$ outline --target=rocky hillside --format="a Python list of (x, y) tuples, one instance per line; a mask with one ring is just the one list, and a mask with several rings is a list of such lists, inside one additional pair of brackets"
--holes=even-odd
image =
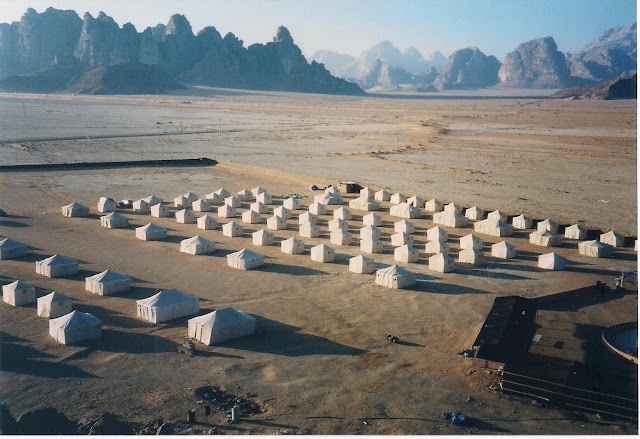
[(343, 68), (356, 60), (356, 57), (351, 55), (334, 52), (330, 50), (319, 50), (314, 52), (310, 59), (324, 65), (334, 76), (336, 71)]
[(503, 86), (518, 88), (559, 88), (571, 85), (571, 77), (564, 54), (558, 50), (556, 43), (552, 37), (545, 37), (526, 42), (517, 46), (514, 51), (509, 53), (499, 71), (499, 77)]
[(580, 87), (560, 90), (552, 95), (551, 98), (562, 99), (600, 99), (605, 100), (628, 99), (637, 99), (637, 73), (629, 77), (622, 77), (612, 80), (604, 82), (596, 86), (588, 87)]
[(631, 25), (611, 28), (576, 53), (568, 56), (571, 75), (576, 77), (594, 81), (600, 81), (612, 79), (629, 72), (637, 71), (637, 26), (635, 22)]
[(483, 53), (477, 48), (473, 47), (459, 50), (450, 55), (437, 78), (436, 82), (443, 90), (462, 89), (469, 89), (482, 88), (495, 85), (499, 82), (498, 73), (500, 66), (500, 62), (493, 56), (488, 56)]
[[(245, 48), (242, 41), (230, 33), (223, 37), (214, 27), (206, 27), (195, 36), (186, 16), (172, 15), (167, 25), (150, 26), (140, 34), (130, 22), (121, 27), (102, 11), (96, 18), (87, 12), (81, 20), (74, 11), (62, 11), (50, 8), (40, 14), (33, 9), (28, 10), (19, 22), (0, 24), (0, 75), (4, 90), (16, 90), (12, 85), (19, 85), (21, 91), (64, 91), (69, 83), (77, 79), (77, 68), (70, 69), (67, 77), (58, 60), (75, 60), (64, 65), (77, 64), (85, 72), (93, 71), (91, 90), (137, 90), (128, 83), (141, 80), (134, 75), (149, 74), (156, 80), (155, 85), (163, 84), (170, 85), (174, 80), (190, 85), (204, 85), (237, 88), (339, 94), (363, 94), (362, 90), (356, 85), (332, 76), (321, 64), (307, 62), (286, 28), (280, 27), (272, 43), (258, 44)], [(122, 83), (96, 84), (99, 78), (121, 79)], [(120, 68), (107, 68), (116, 65), (128, 66)], [(155, 66), (144, 69), (140, 65)], [(55, 75), (55, 81), (51, 81), (50, 75)], [(48, 84), (38, 83), (39, 78)]]

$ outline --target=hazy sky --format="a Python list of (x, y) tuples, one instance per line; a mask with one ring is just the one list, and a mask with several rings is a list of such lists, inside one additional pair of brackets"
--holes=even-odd
[(247, 45), (271, 41), (279, 25), (284, 25), (290, 30), (296, 43), (307, 57), (320, 48), (356, 55), (382, 40), (389, 40), (402, 50), (413, 45), (426, 56), (438, 49), (447, 55), (455, 50), (470, 46), (478, 46), (485, 54), (496, 55), (500, 60), (519, 43), (543, 36), (553, 36), (561, 51), (573, 53), (608, 28), (633, 23), (637, 16), (636, 0), (234, 0), (0, 0), (0, 22), (18, 21), (29, 6), (41, 12), (50, 6), (60, 9), (73, 9), (81, 16), (87, 11), (96, 16), (101, 9), (121, 25), (131, 21), (139, 31), (159, 23), (166, 23), (173, 13), (182, 13), (187, 17), (195, 32), (208, 25), (214, 26), (222, 34), (232, 32)]

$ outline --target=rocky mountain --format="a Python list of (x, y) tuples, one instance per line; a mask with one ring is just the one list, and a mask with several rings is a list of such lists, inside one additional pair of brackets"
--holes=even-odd
[(310, 58), (310, 59), (324, 65), (334, 76), (336, 71), (345, 67), (351, 63), (355, 61), (356, 57), (346, 54), (339, 53), (328, 50), (317, 50)]
[[(140, 34), (130, 22), (121, 27), (109, 16), (101, 11), (96, 18), (87, 12), (81, 20), (74, 11), (61, 11), (50, 8), (40, 14), (33, 9), (27, 10), (20, 22), (0, 25), (0, 78), (3, 89), (10, 90), (17, 86), (21, 91), (79, 91), (69, 85), (78, 80), (79, 73), (93, 72), (83, 81), (91, 86), (79, 88), (97, 93), (117, 93), (118, 86), (127, 94), (144, 88), (144, 93), (163, 90), (178, 81), (191, 85), (204, 85), (237, 88), (339, 94), (363, 94), (357, 85), (332, 76), (323, 66), (315, 62), (308, 63), (286, 28), (280, 27), (273, 42), (246, 47), (232, 32), (223, 37), (214, 27), (206, 27), (195, 36), (187, 17), (177, 14), (172, 16), (167, 24), (147, 28)], [(143, 86), (136, 75), (147, 75), (154, 83), (147, 88)]]
[(559, 90), (551, 96), (551, 98), (562, 99), (600, 99), (604, 100), (625, 99), (637, 99), (637, 73), (629, 77), (625, 76), (604, 82), (596, 86), (571, 88)]
[(475, 47), (458, 50), (450, 55), (443, 67), (435, 82), (439, 86), (443, 89), (467, 89), (482, 88), (495, 85), (499, 82), (498, 73), (500, 66), (500, 62), (493, 56), (487, 56)]
[(513, 52), (508, 53), (498, 73), (503, 86), (517, 88), (561, 88), (572, 84), (570, 72), (564, 54), (558, 50), (556, 43), (552, 37), (545, 37), (526, 42), (517, 46)]
[(601, 81), (615, 78), (627, 72), (637, 71), (637, 23), (631, 25), (611, 28), (576, 53), (568, 56), (571, 75), (576, 77), (594, 81)]

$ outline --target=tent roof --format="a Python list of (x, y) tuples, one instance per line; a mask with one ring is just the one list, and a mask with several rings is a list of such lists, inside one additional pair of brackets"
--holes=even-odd
[(89, 313), (85, 313), (75, 310), (65, 315), (55, 319), (53, 319), (49, 322), (53, 322), (63, 330), (76, 328), (86, 326), (97, 326), (102, 324), (102, 322), (91, 314)]
[(92, 276), (85, 278), (93, 280), (98, 281), (105, 284), (108, 283), (124, 281), (126, 280), (131, 281), (132, 279), (128, 276), (109, 270), (107, 270)]
[(176, 303), (192, 301), (196, 301), (200, 300), (196, 297), (175, 289), (170, 289), (166, 290), (163, 290), (152, 296), (148, 298), (136, 301), (137, 304), (142, 304), (150, 306), (158, 307), (169, 306)]
[(586, 241), (578, 243), (578, 246), (582, 246), (598, 248), (602, 248), (609, 247), (609, 245), (601, 242), (597, 240), (589, 240), (591, 241)]
[(0, 241), (0, 249), (7, 250), (19, 248), (27, 247), (26, 245), (17, 241), (7, 238)]
[(373, 262), (373, 259), (367, 257), (363, 255), (358, 255), (350, 259), (353, 260), (358, 260), (362, 262), (363, 263)]
[(315, 249), (318, 248), (322, 250), (324, 253), (325, 249), (327, 250), (333, 250), (332, 248), (324, 244), (320, 244), (315, 246), (311, 249)]
[(239, 251), (228, 255), (227, 256), (233, 257), (241, 259), (248, 260), (254, 259), (263, 257), (262, 256), (262, 255), (245, 248), (244, 248)]
[(33, 286), (27, 283), (20, 280), (17, 280), (4, 286), (10, 287), (9, 288), (9, 289), (14, 291), (28, 289), (34, 288)]
[(410, 272), (396, 265), (392, 265), (392, 266), (378, 270), (378, 273), (382, 273), (390, 275), (401, 276), (411, 276)]
[(614, 231), (610, 231), (603, 234), (601, 235), (603, 236), (610, 237), (621, 237), (621, 235)]
[(257, 236), (265, 236), (263, 235), (269, 236), (273, 234), (269, 231), (264, 229), (260, 229), (257, 231), (253, 233)]
[(88, 209), (87, 207), (81, 204), (74, 201), (70, 204), (62, 207), (67, 208), (69, 208), (73, 210), (78, 209)]
[(156, 232), (165, 231), (167, 230), (163, 227), (151, 223), (148, 224), (137, 228), (137, 229), (150, 232)]
[(508, 249), (509, 248), (514, 248), (515, 246), (505, 241), (502, 241), (492, 245), (492, 247), (495, 246), (503, 247)]
[(182, 240), (181, 243), (194, 244), (209, 244), (213, 242), (211, 241), (201, 237), (200, 235), (196, 235), (196, 236)]
[(554, 252), (551, 253), (543, 254), (538, 257), (545, 259), (561, 260), (565, 260), (565, 258), (559, 255)]
[(78, 264), (78, 261), (71, 258), (56, 254), (38, 262), (51, 266), (60, 266), (72, 264)]
[(529, 217), (524, 214), (522, 214), (513, 218), (524, 219), (529, 219)]
[(70, 299), (63, 295), (59, 293), (54, 291), (38, 299), (46, 303), (71, 302), (70, 301)]
[(214, 329), (220, 329), (240, 324), (257, 320), (257, 319), (243, 312), (228, 307), (222, 309), (216, 310), (210, 313), (190, 319), (189, 321)]
[(566, 227), (566, 230), (584, 230), (586, 229), (582, 226), (578, 224), (576, 224)]
[(110, 220), (112, 220), (126, 219), (126, 216), (116, 212), (112, 212), (108, 214), (103, 217)]
[(302, 241), (295, 238), (295, 237), (291, 237), (287, 239), (282, 241), (283, 242), (298, 244), (302, 244), (303, 243)]

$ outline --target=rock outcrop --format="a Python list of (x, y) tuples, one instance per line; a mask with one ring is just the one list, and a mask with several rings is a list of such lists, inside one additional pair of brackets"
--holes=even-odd
[(346, 54), (339, 53), (328, 50), (317, 50), (310, 58), (311, 60), (324, 65), (326, 69), (330, 71), (334, 76), (341, 69), (354, 62), (357, 59), (353, 56)]
[(552, 95), (551, 98), (562, 99), (597, 99), (606, 100), (629, 99), (637, 99), (637, 73), (629, 77), (622, 77), (612, 80), (606, 81), (596, 86), (565, 89), (560, 90)]
[(498, 74), (503, 86), (517, 88), (559, 88), (572, 84), (570, 74), (564, 54), (557, 49), (557, 45), (552, 37), (545, 37), (526, 42), (517, 46), (514, 51), (509, 53), (500, 69)]
[[(95, 18), (88, 13), (81, 20), (74, 11), (60, 11), (49, 7), (43, 14), (29, 8), (19, 23), (0, 24), (0, 87), (6, 91), (43, 92), (64, 91), (102, 93), (143, 93), (163, 92), (176, 85), (175, 80), (192, 85), (206, 85), (224, 87), (337, 94), (363, 94), (357, 85), (332, 76), (323, 66), (314, 62), (308, 64), (286, 27), (279, 28), (274, 41), (245, 48), (242, 41), (230, 33), (223, 38), (214, 27), (206, 27), (195, 36), (186, 16), (177, 14), (172, 16), (167, 24), (150, 27), (139, 33), (132, 24), (128, 23), (121, 27), (103, 11)], [(149, 86), (143, 86), (144, 77), (136, 78), (135, 74), (148, 75)]]
[(472, 47), (458, 50), (449, 56), (436, 80), (436, 84), (443, 89), (469, 89), (482, 88), (494, 85), (499, 82), (498, 73), (500, 66), (499, 61), (493, 56), (487, 56), (476, 47)]

